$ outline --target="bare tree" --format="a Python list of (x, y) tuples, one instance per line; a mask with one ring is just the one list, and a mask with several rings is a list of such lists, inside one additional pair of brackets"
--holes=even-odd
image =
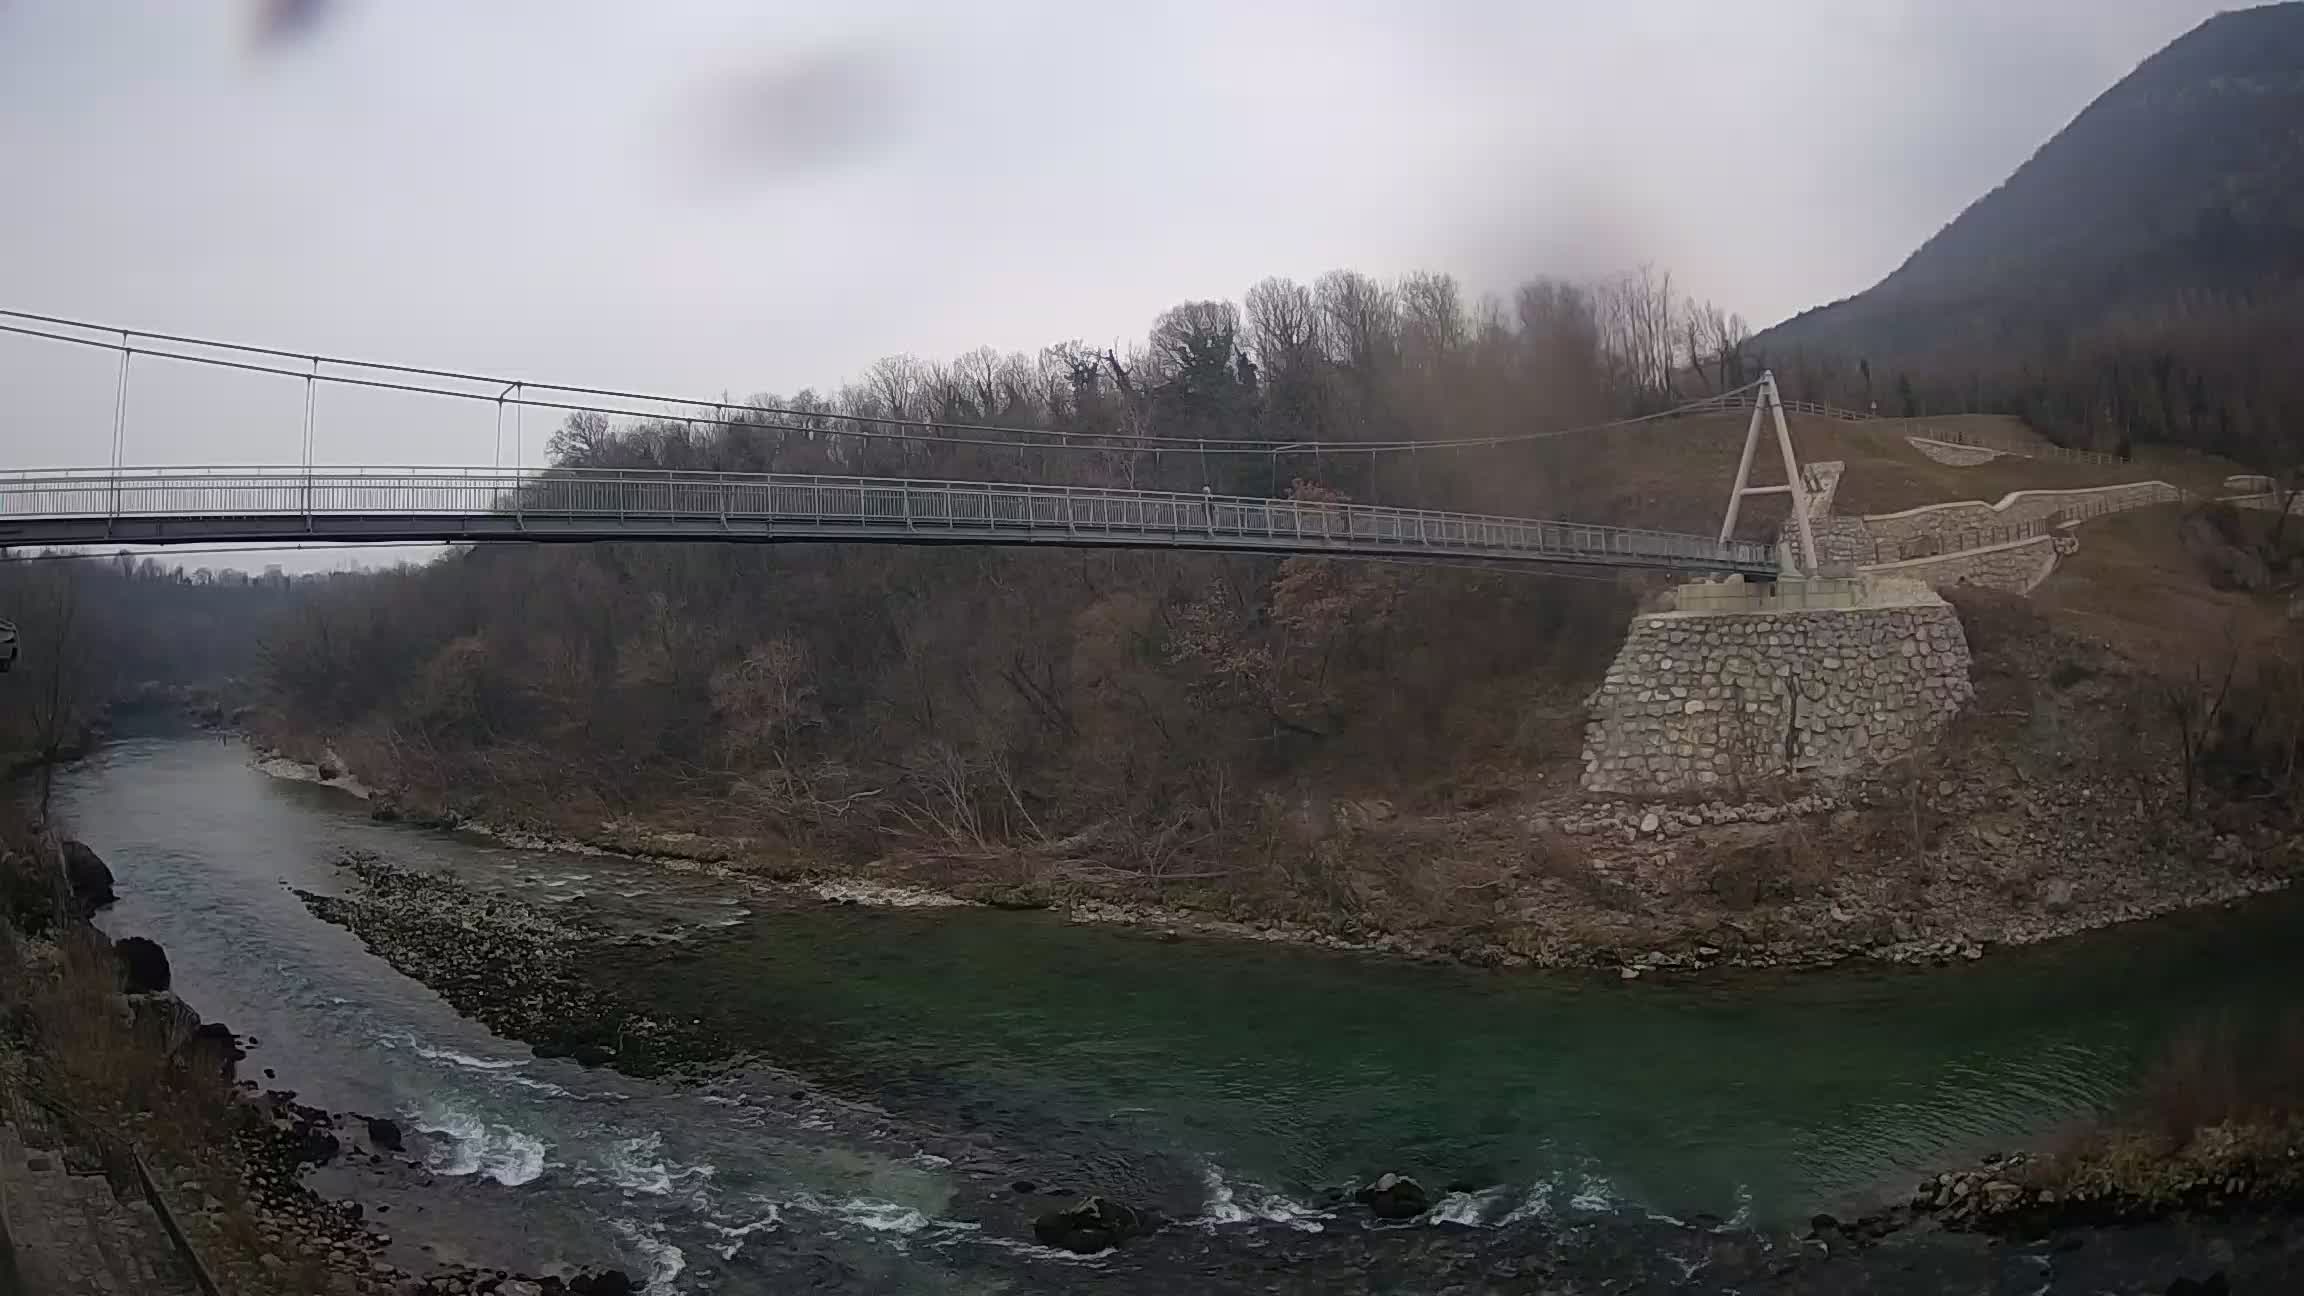
[(1434, 373), (1465, 350), (1471, 333), (1471, 322), (1465, 311), (1460, 287), (1452, 276), (1419, 271), (1403, 277), (1398, 290), (1400, 328), (1403, 356), (1412, 368), (1424, 374)]
[(1652, 408), (1669, 402), (1674, 394), (1674, 377), (1681, 346), (1671, 274), (1647, 263), (1601, 283), (1596, 293), (1603, 351), (1628, 402), (1637, 408)]
[(1356, 272), (1338, 270), (1320, 276), (1315, 291), (1321, 315), (1323, 338), (1330, 361), (1369, 380), (1389, 364), (1396, 350), (1398, 331), (1398, 302), (1395, 295), (1371, 278)]
[(81, 579), (68, 560), (33, 563), (27, 579), (18, 583), (18, 622), (29, 670), (18, 673), (21, 685), (26, 685), (33, 753), (41, 765), (40, 808), (45, 819), (51, 796), (53, 768), (80, 740), (93, 716), (92, 684), (95, 676), (89, 632), (83, 618)]

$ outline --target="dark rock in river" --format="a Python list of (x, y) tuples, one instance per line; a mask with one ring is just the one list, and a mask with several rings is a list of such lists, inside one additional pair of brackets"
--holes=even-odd
[(1368, 1207), (1379, 1219), (1402, 1220), (1415, 1218), (1429, 1209), (1431, 1202), (1426, 1190), (1413, 1178), (1387, 1173), (1370, 1186), (1361, 1188), (1354, 1193), (1355, 1200)]
[(373, 1147), (390, 1151), (403, 1151), (404, 1143), (402, 1131), (395, 1121), (382, 1118), (371, 1118), (366, 1122), (369, 1141)]
[(130, 994), (166, 992), (170, 988), (171, 976), (169, 964), (163, 949), (156, 943), (144, 937), (127, 937), (116, 942), (114, 948), (123, 979), (123, 989)]
[(67, 882), (82, 913), (92, 913), (117, 901), (113, 876), (104, 861), (88, 846), (78, 840), (64, 839), (61, 847)]
[(566, 1289), (574, 1296), (631, 1296), (639, 1290), (622, 1270), (608, 1269), (595, 1274), (580, 1274), (567, 1282)]
[(223, 1023), (211, 1022), (195, 1026), (183, 1052), (187, 1059), (205, 1062), (209, 1068), (229, 1079), (236, 1073), (236, 1064), (247, 1056), (229, 1029)]
[(298, 1160), (315, 1165), (325, 1165), (341, 1152), (341, 1143), (333, 1133), (318, 1125), (306, 1125), (297, 1130), (296, 1156)]
[(1082, 1254), (1090, 1254), (1111, 1248), (1131, 1237), (1151, 1230), (1151, 1222), (1136, 1210), (1093, 1195), (1077, 1206), (1043, 1215), (1034, 1222), (1034, 1234), (1042, 1244)]
[(2216, 1271), (2203, 1281), (2181, 1276), (2171, 1282), (2166, 1289), (2167, 1296), (2228, 1296), (2229, 1288), (2228, 1281), (2222, 1271)]
[(613, 1049), (594, 1043), (583, 1043), (575, 1046), (569, 1055), (582, 1066), (595, 1067), (605, 1065), (615, 1060), (616, 1055)]

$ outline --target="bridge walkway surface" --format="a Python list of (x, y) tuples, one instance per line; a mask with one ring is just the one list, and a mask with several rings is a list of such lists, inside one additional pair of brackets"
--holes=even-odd
[(0, 475), (0, 546), (270, 542), (714, 540), (762, 542), (823, 541), (1165, 548), (1337, 556), (1442, 557), (1514, 563), (1772, 575), (1780, 564), (1774, 545), (1675, 532), (1362, 504), (1031, 484), (788, 475), (556, 469), (189, 467), (37, 470)]

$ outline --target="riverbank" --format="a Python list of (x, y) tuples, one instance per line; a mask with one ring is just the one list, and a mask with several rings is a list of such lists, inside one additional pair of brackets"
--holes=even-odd
[[(344, 734), (333, 746), (273, 716), (258, 729), (289, 757), (276, 773), (333, 772), (332, 784), (371, 797), (377, 815), (483, 833), (512, 846), (611, 852), (837, 901), (915, 904), (953, 901), (1058, 911), (1077, 921), (1499, 967), (1608, 970), (1627, 978), (1716, 967), (1819, 967), (1859, 960), (1934, 965), (2283, 889), (2304, 869), (2304, 848), (2281, 803), (2187, 776), (2177, 729), (2148, 704), (2166, 687), (2110, 647), (2055, 631), (2018, 600), (1962, 600), (1977, 697), (1933, 753), (1866, 776), (1703, 801), (1639, 802), (1590, 798), (1576, 790), (1580, 707), (1537, 708), (1530, 721), (1555, 759), (1449, 778), (1451, 786), (1378, 788), (1354, 797), (1265, 798), (1254, 832), (1145, 839), (1141, 825), (1112, 819), (1039, 835), (953, 839), (864, 786), (801, 825), (731, 792), (670, 798), (602, 817), (579, 798), (529, 798), (521, 752), (411, 755), (407, 747)], [(463, 764), (499, 760), (514, 770), (501, 778)]]
[[(48, 1213), (45, 1235), (18, 1239), (18, 1248), (46, 1273), (88, 1264), (59, 1248), (110, 1248), (105, 1264), (128, 1265), (152, 1291), (193, 1293), (195, 1268), (232, 1293), (308, 1296), (321, 1291), (381, 1296), (523, 1290), (585, 1296), (622, 1296), (634, 1287), (618, 1270), (576, 1270), (533, 1275), (441, 1261), (394, 1237), (356, 1201), (322, 1196), (303, 1182), (307, 1171), (335, 1162), (421, 1166), (397, 1121), (303, 1107), (294, 1095), (236, 1075), (250, 1041), (201, 1016), (171, 990), (165, 950), (141, 938), (114, 943), (93, 927), (89, 916), (114, 902), (110, 873), (79, 843), (64, 900), (40, 904), (41, 889), (24, 881), (67, 876), (52, 842), (17, 830), (0, 865), (10, 881), (0, 927), (0, 1124), (35, 1172), (55, 1167), (111, 1179), (110, 1191), (159, 1222), (142, 1243), (151, 1254), (133, 1260), (120, 1251), (126, 1236), (81, 1236), (69, 1214)], [(69, 1178), (20, 1182), (19, 1191), (64, 1193)], [(162, 1228), (182, 1238), (174, 1252), (162, 1241)]]
[[(468, 833), (520, 849), (607, 855), (718, 878), (762, 898), (907, 908), (962, 905), (1051, 910), (1077, 922), (1500, 968), (1612, 970), (1625, 977), (1720, 968), (1823, 968), (1853, 960), (1938, 965), (1978, 959), (1995, 946), (2024, 946), (2288, 888), (2304, 855), (2287, 831), (2221, 832), (2210, 822), (2179, 819), (2098, 779), (2034, 783), (2008, 768), (1915, 789), (1909, 777), (1862, 780), (1788, 799), (1653, 805), (1560, 798), (1518, 808), (1508, 824), (1481, 813), (1438, 824), (1396, 824), (1388, 807), (1354, 807), (1361, 830), (1446, 840), (1491, 859), (1490, 903), (1509, 914), (1469, 928), (1454, 924), (1389, 930), (1359, 918), (1309, 922), (1284, 905), (1269, 913), (1184, 877), (1164, 884), (1087, 867), (1043, 852), (1023, 848), (968, 859), (907, 846), (862, 865), (813, 867), (761, 852), (758, 840), (621, 820), (585, 830), (535, 821), (508, 827), (437, 806), (412, 806), (366, 784), (332, 752), (308, 763), (275, 751), (258, 758), (266, 774), (324, 785), (374, 803), (376, 817)], [(1924, 857), (1903, 842), (1918, 797), (1935, 827)], [(1512, 834), (1526, 854), (1519, 864), (1495, 862), (1513, 848)]]

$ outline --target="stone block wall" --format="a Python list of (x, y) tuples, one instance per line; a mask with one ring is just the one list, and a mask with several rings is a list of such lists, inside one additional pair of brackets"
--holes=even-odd
[(1962, 445), (1913, 436), (1906, 440), (1925, 457), (1933, 461), (1951, 466), (1979, 466), (2000, 457), (2002, 452), (1991, 448)]
[(1864, 519), (1872, 539), (1892, 546), (1925, 537), (1943, 543), (1949, 548), (1961, 547), (1965, 535), (2049, 520), (2059, 515), (2092, 511), (2114, 511), (2180, 499), (2182, 493), (2167, 483), (2154, 481), (2096, 488), (2012, 492), (1996, 504), (1971, 501), (1927, 506), (1896, 513), (1867, 515)]
[[(2222, 501), (2238, 508), (2272, 512), (2280, 512), (2282, 496), (2279, 492), (2227, 497)], [(2304, 491), (2288, 497), (2288, 511), (2292, 514), (2304, 513)]]
[(2077, 550), (2078, 538), (2060, 531), (1988, 547), (1891, 563), (1867, 565), (1862, 570), (1867, 574), (1899, 576), (1923, 580), (1938, 588), (1966, 585), (2026, 595), (2053, 572), (2059, 557)]
[(1591, 696), (1582, 785), (1596, 793), (1652, 796), (1721, 791), (1737, 783), (1792, 776), (1849, 774), (1897, 759), (1929, 743), (1973, 693), (1965, 637), (1953, 608), (1932, 593), (1919, 592), (1883, 605), (1841, 610), (1649, 613), (1638, 616), (1600, 688)]
[(1813, 522), (1818, 545), (1826, 562), (1864, 564), (1872, 562), (1877, 555), (1872, 535), (1864, 518), (1856, 516), (1832, 516)]
[[(1854, 561), (1849, 557), (1838, 554), (1828, 532), (1832, 521), (1831, 512), (1845, 468), (1843, 461), (1820, 461), (1803, 465), (1801, 470), (1811, 524), (1824, 563)], [(1797, 561), (1802, 558), (1798, 527), (1788, 520), (1779, 529), (1779, 540), (1787, 546), (1792, 557)]]

